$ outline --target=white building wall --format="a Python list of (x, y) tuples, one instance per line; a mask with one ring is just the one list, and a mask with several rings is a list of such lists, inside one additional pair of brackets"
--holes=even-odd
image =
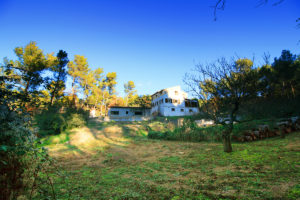
[[(108, 122), (109, 120), (120, 121), (136, 121), (149, 120), (151, 119), (150, 110), (149, 108), (142, 108), (124, 107), (110, 107), (108, 113)], [(142, 112), (141, 115), (136, 115), (136, 112)], [(118, 112), (118, 114), (114, 114), (113, 112)]]
[[(187, 99), (187, 93), (181, 90), (180, 86), (177, 86), (169, 88), (162, 90), (152, 95), (153, 100), (152, 101), (151, 115), (174, 116), (183, 116), (197, 114), (199, 111), (197, 106), (197, 108), (191, 107), (185, 107), (185, 99)], [(165, 99), (170, 99), (177, 100), (174, 102), (166, 102)]]

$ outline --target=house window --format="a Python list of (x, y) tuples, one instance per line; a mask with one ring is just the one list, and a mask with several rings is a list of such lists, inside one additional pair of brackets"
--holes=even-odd
[(175, 91), (175, 95), (178, 95), (178, 91)]
[(174, 103), (177, 103), (179, 101), (175, 100), (174, 99)]
[(172, 111), (175, 111), (175, 108), (171, 108)]
[(184, 113), (184, 109), (180, 109), (182, 113), (183, 111)]
[(135, 115), (142, 115), (142, 111), (135, 111)]
[(189, 112), (192, 113), (194, 111), (191, 109), (189, 109)]
[(128, 111), (126, 111), (126, 114), (128, 114)]
[(111, 113), (110, 111), (111, 115), (119, 115), (119, 111), (111, 111)]

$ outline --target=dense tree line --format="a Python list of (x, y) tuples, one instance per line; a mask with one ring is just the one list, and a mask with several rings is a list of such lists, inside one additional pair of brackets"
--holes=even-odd
[[(13, 61), (5, 57), (1, 69), (1, 75), (6, 77), (7, 79), (1, 82), (1, 88), (15, 92), (15, 93), (24, 94), (28, 101), (22, 100), (24, 106), (31, 111), (38, 110), (50, 106), (81, 107), (87, 109), (97, 109), (101, 115), (106, 115), (109, 106), (115, 105), (120, 106), (149, 106), (149, 97), (139, 96), (138, 97), (134, 82), (129, 80), (124, 86), (124, 91), (126, 95), (124, 98), (118, 96), (115, 88), (117, 83), (117, 72), (109, 72), (105, 74), (103, 68), (91, 69), (88, 63), (87, 58), (81, 55), (75, 55), (73, 60), (69, 61), (68, 55), (65, 51), (61, 50), (56, 54), (46, 54), (39, 48), (35, 42), (31, 42), (24, 47), (16, 47), (14, 51), (18, 59)], [(66, 81), (68, 77), (71, 79), (71, 92), (66, 94)], [(8, 78), (13, 78), (18, 81), (10, 82)]]

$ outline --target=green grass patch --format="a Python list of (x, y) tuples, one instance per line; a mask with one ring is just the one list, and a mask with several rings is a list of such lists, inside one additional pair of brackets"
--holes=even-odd
[[(102, 150), (93, 156), (67, 158), (59, 161), (62, 166), (62, 172), (68, 174), (67, 178), (54, 178), (54, 187), (58, 199), (250, 199), (299, 199), (300, 161), (300, 132), (294, 132), (283, 138), (278, 137), (249, 143), (233, 143), (233, 153), (224, 153), (222, 144), (213, 142), (191, 142), (156, 140), (139, 140), (138, 137), (133, 137), (133, 142), (125, 147), (111, 146)], [(103, 125), (94, 124), (93, 126), (102, 129)], [(139, 130), (145, 130), (142, 125)]]

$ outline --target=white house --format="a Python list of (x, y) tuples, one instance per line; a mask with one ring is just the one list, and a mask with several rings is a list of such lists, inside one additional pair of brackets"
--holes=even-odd
[(127, 107), (113, 106), (109, 108), (108, 115), (110, 120), (119, 121), (136, 121), (149, 120), (151, 116), (150, 112), (150, 108), (136, 107)]
[(180, 86), (177, 86), (165, 89), (164, 89), (157, 92), (152, 95), (152, 102), (151, 115), (156, 116), (180, 116), (193, 115), (199, 113), (199, 105), (197, 100), (195, 100), (187, 99), (188, 96), (186, 92), (182, 91)]

